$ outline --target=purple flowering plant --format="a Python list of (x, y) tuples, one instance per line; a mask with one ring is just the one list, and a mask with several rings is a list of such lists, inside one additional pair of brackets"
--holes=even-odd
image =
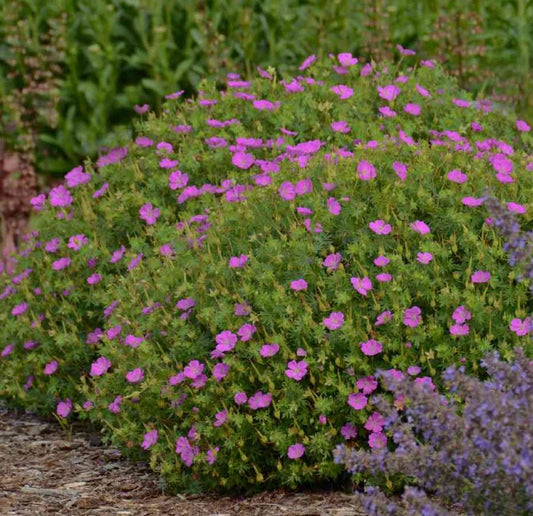
[[(334, 480), (344, 473), (330, 458), (334, 447), (348, 440), (364, 448), (383, 449), (389, 441), (371, 397), (379, 387), (372, 377), (378, 368), (413, 375), (427, 383), (452, 362), (476, 373), (478, 359), (493, 348), (505, 353), (528, 338), (532, 326), (526, 310), (528, 283), (517, 283), (502, 248), (503, 239), (486, 220), (482, 188), (492, 184), (495, 197), (525, 208), (518, 216), (530, 224), (531, 159), (516, 138), (516, 121), (469, 98), (468, 109), (452, 101), (468, 97), (438, 68), (400, 69), (354, 62), (339, 76), (336, 55), (330, 63), (312, 60), (286, 84), (273, 79), (276, 71), (261, 73), (244, 88), (233, 77), (221, 92), (212, 83), (202, 82), (198, 99), (170, 98), (163, 116), (140, 121), (135, 141), (104, 154), (95, 164), (85, 163), (53, 197), (40, 198), (26, 249), (14, 258), (15, 273), (0, 276), (2, 343), (0, 350), (0, 395), (44, 412), (57, 412), (58, 403), (72, 403), (67, 416), (86, 417), (104, 427), (109, 439), (132, 455), (147, 456), (175, 489), (246, 489)], [(449, 181), (451, 171), (462, 171), (468, 181)], [(407, 103), (421, 106), (419, 116), (405, 111)], [(470, 130), (474, 121), (483, 125), (483, 131)], [(341, 120), (349, 131), (335, 129)], [(396, 86), (397, 76), (408, 77)]]

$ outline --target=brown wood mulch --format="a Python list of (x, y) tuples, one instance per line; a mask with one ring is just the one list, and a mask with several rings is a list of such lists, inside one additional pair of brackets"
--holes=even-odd
[(0, 516), (73, 515), (148, 515), (219, 516), (242, 515), (269, 516), (362, 516), (366, 514), (352, 495), (337, 491), (288, 493), (280, 491), (263, 493), (249, 497), (237, 497), (206, 495), (168, 495), (163, 493), (157, 476), (143, 463), (132, 462), (120, 456), (118, 451), (102, 445), (97, 434), (75, 427), (70, 435), (55, 422), (50, 422), (31, 414), (6, 410), (0, 406)]

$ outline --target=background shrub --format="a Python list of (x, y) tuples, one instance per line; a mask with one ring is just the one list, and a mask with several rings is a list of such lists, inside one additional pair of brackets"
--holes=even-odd
[(432, 62), (401, 68), (358, 63), (347, 53), (320, 64), (309, 58), (299, 68), (304, 74), (281, 82), (272, 69), (250, 83), (232, 75), (221, 93), (209, 81), (201, 84), (199, 98), (184, 100), (180, 93), (172, 94), (160, 118), (150, 115), (140, 125), (136, 141), (68, 173), (67, 184), (35, 198), (35, 232), (1, 295), (8, 308), (0, 313), (6, 345), (1, 352), (0, 394), (34, 409), (53, 410), (64, 418), (74, 409), (100, 423), (113, 441), (135, 455), (149, 449), (151, 462), (175, 489), (252, 489), (258, 486), (298, 485), (338, 478), (343, 469), (331, 462), (331, 450), (344, 439), (380, 448), (386, 441), (368, 396), (375, 389), (371, 377), (378, 368), (410, 372), (426, 382), (449, 364), (464, 362), (469, 371), (477, 372), (477, 358), (496, 348), (505, 356), (527, 335), (527, 282), (516, 283), (497, 232), (485, 220), (482, 192), (486, 185), (531, 227), (526, 193), (531, 190), (531, 164), (522, 148), (531, 139), (524, 126), (485, 103), (474, 102)]

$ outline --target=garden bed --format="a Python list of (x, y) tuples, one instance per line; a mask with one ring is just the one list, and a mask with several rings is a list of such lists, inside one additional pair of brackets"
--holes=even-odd
[(364, 514), (354, 496), (340, 492), (287, 493), (280, 491), (259, 494), (252, 497), (236, 497), (205, 495), (170, 496), (165, 494), (156, 474), (144, 463), (128, 461), (116, 450), (102, 445), (98, 434), (85, 427), (74, 426), (70, 435), (58, 425), (28, 413), (0, 410), (0, 513), (4, 515), (44, 515), (48, 514), (89, 515), (105, 514), (130, 515), (155, 515), (162, 514), (185, 515), (280, 515), (291, 516), (302, 515), (355, 516)]

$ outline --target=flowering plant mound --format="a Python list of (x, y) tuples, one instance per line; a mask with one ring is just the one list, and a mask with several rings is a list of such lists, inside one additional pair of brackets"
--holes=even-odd
[(35, 230), (2, 291), (5, 346), (1, 352), (0, 394), (66, 417), (74, 411), (101, 424), (116, 443), (135, 454), (146, 453), (172, 486), (181, 489), (250, 489), (256, 486), (293, 485), (337, 478), (343, 469), (331, 461), (331, 451), (341, 441), (375, 448), (386, 447), (387, 439), (369, 396), (379, 387), (372, 376), (378, 368), (407, 372), (427, 382), (450, 363), (461, 363), (475, 372), (478, 358), (495, 347), (505, 355), (532, 330), (526, 313), (528, 281), (517, 283), (502, 248), (502, 238), (485, 216), (483, 189), (489, 184), (494, 196), (520, 212), (524, 227), (531, 223), (531, 211), (526, 204), (533, 166), (522, 147), (523, 131), (485, 102), (473, 102), (432, 62), (404, 70), (359, 63), (350, 54), (341, 54), (328, 63), (317, 63), (312, 55), (299, 69), (305, 74), (279, 82), (273, 70), (259, 70), (260, 78), (250, 83), (231, 74), (224, 92), (205, 82), (197, 99), (182, 100), (181, 91), (171, 95), (163, 117), (147, 117), (134, 144), (110, 151), (95, 164), (75, 168), (66, 176), (66, 184), (34, 199)]
[[(448, 398), (426, 386), (408, 378), (398, 380), (385, 378), (385, 382), (396, 398), (395, 407), (382, 396), (375, 400), (384, 424), (396, 446), (394, 452), (384, 448), (370, 452), (342, 446), (335, 450), (335, 460), (343, 465), (352, 473), (374, 475), (378, 478), (392, 478), (399, 475), (408, 476), (416, 487), (406, 488), (401, 506), (386, 497), (379, 489), (371, 488), (361, 496), (368, 513), (377, 516), (392, 514), (398, 515), (417, 514), (453, 515), (460, 514), (497, 514), (506, 515), (531, 514), (533, 510), (533, 440), (531, 434), (531, 416), (533, 409), (533, 362), (524, 355), (523, 350), (517, 348), (515, 359), (510, 363), (500, 361), (497, 351), (488, 355), (481, 363), (490, 377), (484, 381), (465, 375), (464, 366), (448, 368), (443, 375), (450, 393)], [(453, 505), (460, 513), (447, 509)]]

